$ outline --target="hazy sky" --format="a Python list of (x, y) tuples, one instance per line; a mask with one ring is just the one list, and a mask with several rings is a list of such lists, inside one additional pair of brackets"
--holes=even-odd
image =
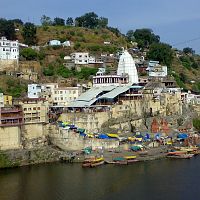
[(184, 43), (176, 47), (181, 49), (186, 46), (193, 47), (196, 51), (200, 53), (200, 39), (189, 42), (185, 42), (196, 38), (200, 38), (200, 0), (55, 0), (1, 0), (0, 13), (0, 17), (7, 18), (7, 19), (20, 18), (24, 21), (30, 21), (39, 24), (40, 22), (40, 17), (44, 14), (53, 18), (56, 17), (61, 17), (63, 18), (80, 16), (88, 12), (94, 11), (99, 16), (103, 16), (109, 18), (109, 25), (117, 28), (124, 33), (131, 29), (142, 28), (152, 28), (156, 34), (160, 35), (162, 41), (172, 44)]

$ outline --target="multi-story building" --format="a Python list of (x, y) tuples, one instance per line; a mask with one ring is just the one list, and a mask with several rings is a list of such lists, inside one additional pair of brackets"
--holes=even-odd
[(6, 126), (13, 126), (22, 125), (23, 123), (23, 112), (21, 106), (16, 106), (14, 107), (6, 107), (0, 108), (0, 125), (1, 127)]
[(89, 53), (75, 52), (77, 53), (72, 53), (71, 56), (72, 59), (74, 59), (74, 63), (78, 65), (84, 65), (89, 63)]
[(54, 105), (64, 106), (68, 105), (68, 103), (73, 101), (77, 99), (80, 96), (81, 92), (81, 87), (61, 87), (54, 89), (54, 94), (52, 94), (53, 102)]
[(0, 42), (0, 60), (18, 60), (19, 56), (19, 45), (18, 41), (12, 41), (8, 40), (4, 37), (1, 37)]
[(148, 75), (151, 77), (166, 77), (167, 75), (167, 66), (164, 66), (160, 65), (158, 61), (150, 61), (149, 64), (148, 69), (147, 67)]
[(24, 123), (47, 123), (48, 121), (48, 116), (49, 106), (48, 101), (44, 98), (23, 98), (25, 99), (20, 99), (16, 101), (19, 105), (21, 105), (24, 115)]

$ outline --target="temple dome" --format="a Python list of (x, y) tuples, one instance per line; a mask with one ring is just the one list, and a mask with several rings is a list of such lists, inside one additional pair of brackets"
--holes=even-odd
[(117, 75), (123, 75), (128, 74), (129, 76), (129, 83), (131, 84), (135, 84), (133, 83), (137, 84), (138, 82), (138, 75), (137, 70), (135, 64), (135, 62), (132, 57), (128, 52), (129, 51), (125, 50), (120, 57), (118, 65)]

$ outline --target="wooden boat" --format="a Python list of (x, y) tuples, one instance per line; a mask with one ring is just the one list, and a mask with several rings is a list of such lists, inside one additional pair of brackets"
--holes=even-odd
[(194, 154), (189, 153), (186, 151), (173, 151), (175, 152), (171, 152), (167, 153), (167, 157), (170, 158), (182, 158), (182, 159), (186, 158), (190, 158), (194, 156)]
[(91, 162), (96, 159), (94, 158), (88, 158), (84, 160), (82, 164), (82, 167), (90, 167), (91, 166)]
[(134, 163), (140, 161), (138, 160), (137, 160), (135, 155), (133, 156), (127, 156), (123, 157), (127, 160), (127, 164), (129, 164)]
[(121, 165), (127, 165), (128, 164), (127, 160), (123, 157), (117, 157), (113, 159), (114, 163), (114, 164)]
[(168, 158), (172, 158), (181, 159), (189, 159), (193, 157), (195, 155), (193, 154), (174, 154), (172, 155), (167, 155)]
[(105, 164), (104, 163), (104, 158), (96, 158), (96, 159), (91, 161), (91, 163), (90, 167), (95, 167), (101, 165)]

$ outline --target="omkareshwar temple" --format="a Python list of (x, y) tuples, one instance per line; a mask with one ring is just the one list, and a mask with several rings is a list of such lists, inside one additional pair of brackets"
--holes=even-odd
[(109, 86), (113, 85), (114, 86), (120, 86), (129, 85), (138, 84), (138, 75), (136, 67), (135, 62), (132, 57), (128, 52), (129, 51), (125, 50), (120, 57), (118, 66), (117, 73), (116, 75), (105, 75), (103, 71), (102, 72), (98, 72), (96, 76), (93, 77), (93, 87)]

